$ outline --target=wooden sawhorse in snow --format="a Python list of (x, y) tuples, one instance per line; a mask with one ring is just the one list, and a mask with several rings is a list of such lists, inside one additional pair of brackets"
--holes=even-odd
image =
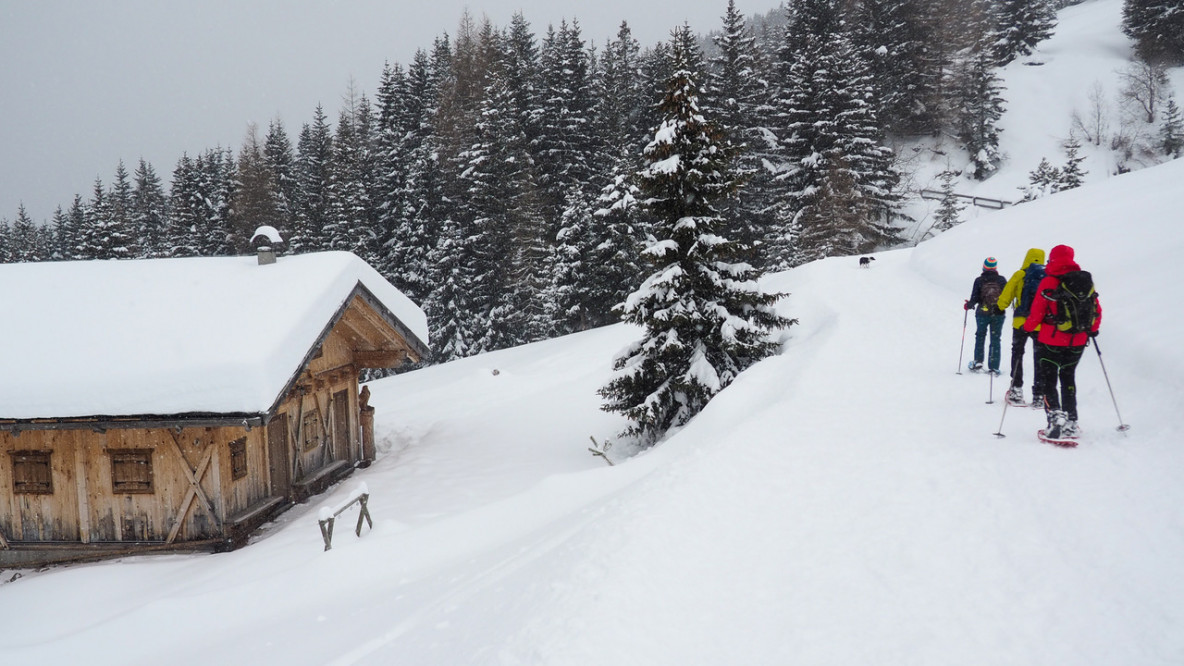
[(363, 519), (372, 530), (373, 524), (367, 506), (369, 494), (366, 484), (362, 483), (356, 488), (346, 500), (335, 508), (329, 507), (323, 507), (320, 511), (318, 520), (325, 546), (323, 550), (327, 551), (331, 549), (331, 543), (334, 525), (336, 517), (345, 511), (356, 502), (360, 507), (355, 533), (360, 538), (362, 529)]

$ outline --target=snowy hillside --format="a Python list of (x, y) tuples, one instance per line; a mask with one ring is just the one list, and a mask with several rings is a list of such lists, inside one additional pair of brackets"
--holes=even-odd
[[(380, 456), (376, 464), (268, 526), (245, 549), (221, 555), (161, 556), (35, 571), (0, 571), (0, 664), (549, 664), (694, 664), (993, 665), (1002, 664), (1144, 665), (1184, 663), (1184, 459), (1178, 413), (1184, 398), (1184, 314), (1176, 307), (1183, 249), (1184, 159), (976, 218), (916, 248), (882, 253), (867, 271), (852, 258), (828, 259), (768, 278), (769, 288), (790, 292), (783, 311), (801, 321), (788, 334), (782, 353), (748, 370), (689, 425), (659, 446), (611, 467), (588, 453), (589, 438), (612, 439), (625, 423), (599, 410), (595, 391), (609, 379), (611, 356), (638, 333), (621, 325), (460, 361), (372, 383)], [(1122, 420), (1133, 427), (1124, 434), (1095, 349), (1087, 349), (1078, 377), (1083, 440), (1075, 450), (1038, 443), (1041, 412), (1002, 406), (1003, 382), (957, 372), (964, 300), (985, 256), (997, 256), (1003, 275), (1015, 271), (1027, 248), (1072, 245), (1083, 268), (1094, 273), (1106, 315), (1099, 340)], [(369, 486), (374, 527), (359, 538), (341, 524), (330, 552), (323, 552), (316, 514), (346, 497), (361, 481)]]
[[(1065, 164), (1064, 142), (1073, 134), (1082, 144), (1081, 152), (1086, 183), (1100, 182), (1118, 174), (1120, 163), (1133, 170), (1147, 165), (1142, 159), (1121, 160), (1109, 147), (1115, 134), (1121, 131), (1126, 113), (1122, 105), (1123, 73), (1130, 65), (1133, 56), (1132, 43), (1120, 30), (1123, 0), (1087, 0), (1058, 12), (1058, 25), (1051, 38), (1039, 44), (1033, 55), (1017, 59), (999, 71), (1007, 111), (999, 124), (1001, 132), (999, 150), (1004, 160), (999, 172), (980, 182), (969, 176), (967, 156), (948, 142), (924, 141), (901, 149), (906, 161), (905, 170), (914, 189), (941, 190), (938, 174), (946, 168), (965, 173), (953, 185), (957, 193), (1015, 202), (1023, 197), (1020, 188), (1029, 186), (1029, 174), (1046, 158), (1054, 168)], [(910, 229), (910, 238), (919, 238), (931, 227), (936, 201), (917, 201), (908, 212), (918, 221)], [(1073, 128), (1074, 114), (1090, 125), (1102, 127), (1100, 145), (1095, 145)], [(1178, 101), (1184, 93), (1184, 66), (1167, 70), (1171, 88)], [(988, 209), (969, 207), (963, 213), (963, 220), (993, 213)], [(1136, 123), (1128, 131), (1152, 132), (1147, 126)]]
[[(433, 368), (374, 384), (385, 456), (328, 496), (288, 514), (245, 549), (225, 555), (157, 557), (33, 572), (0, 587), (0, 655), (4, 662), (148, 664), (167, 656), (178, 663), (651, 664), (791, 663), (814, 664), (1152, 664), (1184, 661), (1184, 452), (1179, 445), (1177, 410), (1184, 398), (1184, 354), (1174, 339), (1184, 328), (1184, 317), (1170, 305), (1184, 243), (1175, 218), (1184, 206), (1184, 160), (1005, 211), (961, 227), (913, 250), (884, 253), (869, 271), (849, 259), (826, 260), (770, 279), (770, 286), (791, 291), (785, 309), (801, 319), (782, 353), (747, 372), (688, 427), (654, 450), (611, 468), (586, 452), (587, 437), (609, 438), (621, 423), (598, 411), (594, 390), (609, 377), (608, 358), (634, 334), (625, 327), (613, 327)], [(1097, 277), (1107, 316), (1100, 342), (1129, 433), (1122, 434), (1095, 353), (1089, 352), (1079, 374), (1084, 442), (1074, 451), (1037, 443), (1038, 412), (1011, 408), (1000, 429), (1002, 386), (980, 375), (955, 375), (964, 294), (984, 255), (994, 254), (1009, 273), (1027, 248), (1064, 242)], [(376, 528), (359, 539), (341, 529), (330, 552), (321, 552), (316, 509), (346, 495), (359, 480), (369, 485)]]

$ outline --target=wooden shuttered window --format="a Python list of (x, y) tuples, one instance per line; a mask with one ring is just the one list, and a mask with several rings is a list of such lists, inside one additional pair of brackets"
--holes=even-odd
[(152, 461), (152, 449), (117, 449), (109, 451), (111, 465), (112, 487), (113, 493), (124, 494), (149, 494), (154, 493)]
[(13, 474), (13, 489), (15, 494), (53, 494), (51, 451), (27, 451), (11, 451)]
[(229, 442), (230, 464), (233, 481), (246, 477), (248, 473), (247, 458), (246, 436)]

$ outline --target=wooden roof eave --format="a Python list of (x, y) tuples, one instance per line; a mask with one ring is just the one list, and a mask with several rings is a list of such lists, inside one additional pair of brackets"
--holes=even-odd
[(243, 427), (247, 429), (264, 425), (268, 419), (268, 414), (242, 413), (185, 413), (183, 414), (161, 415), (150, 414), (144, 415), (110, 416), (100, 415), (80, 417), (21, 419), (0, 420), (0, 431), (6, 431), (18, 436), (21, 432), (32, 431), (89, 429), (99, 433), (114, 429), (174, 429), (216, 427)]
[[(276, 414), (280, 406), (295, 387), (301, 376), (332, 331), (342, 320), (355, 297), (358, 297), (375, 311), (406, 343), (413, 355), (411, 360), (417, 360), (428, 354), (428, 348), (408, 327), (383, 305), (377, 297), (359, 281), (344, 300), (342, 304), (325, 326), (266, 413), (264, 425)], [(393, 354), (398, 352), (364, 352), (368, 354)], [(405, 360), (409, 357), (404, 354), (402, 359), (391, 357), (390, 360)], [(376, 356), (373, 361), (381, 360)]]

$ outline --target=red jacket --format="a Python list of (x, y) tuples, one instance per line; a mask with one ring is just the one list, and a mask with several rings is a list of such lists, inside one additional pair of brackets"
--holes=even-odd
[[(1055, 289), (1060, 283), (1060, 277), (1069, 272), (1080, 270), (1079, 266), (1074, 260), (1074, 249), (1065, 245), (1058, 245), (1051, 250), (1046, 268), (1046, 275), (1038, 286), (1037, 295), (1033, 300), (1030, 313), (1023, 326), (1026, 331), (1032, 332), (1045, 320), (1046, 316), (1057, 314), (1058, 303), (1039, 296), (1049, 289)], [(1089, 339), (1089, 333), (1071, 333), (1059, 330), (1054, 326), (1040, 326), (1037, 341), (1048, 345), (1062, 347), (1074, 347), (1086, 345)], [(1099, 330), (1102, 317), (1102, 309), (1099, 301), (1097, 308), (1097, 317), (1091, 329), (1094, 333)]]

